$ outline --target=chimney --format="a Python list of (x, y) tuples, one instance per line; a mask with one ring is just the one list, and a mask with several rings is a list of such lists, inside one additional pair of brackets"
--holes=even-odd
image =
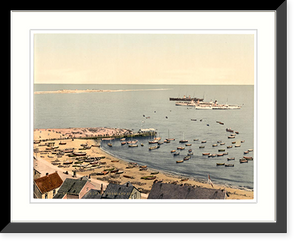
[(103, 193), (103, 183), (101, 183), (100, 192), (101, 196)]

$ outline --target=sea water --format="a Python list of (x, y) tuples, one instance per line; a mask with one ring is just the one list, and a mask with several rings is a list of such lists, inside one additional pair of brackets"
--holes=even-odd
[[(238, 160), (244, 156), (244, 151), (254, 148), (254, 86), (226, 85), (107, 85), (93, 84), (89, 85), (83, 84), (64, 85), (54, 84), (41, 84), (33, 86), (35, 91), (78, 90), (92, 89), (99, 90), (128, 90), (126, 91), (111, 92), (34, 94), (33, 116), (34, 128), (100, 127), (119, 128), (126, 128), (136, 132), (142, 128), (155, 128), (162, 141), (167, 138), (175, 138), (175, 140), (161, 145), (159, 149), (149, 151), (149, 147), (154, 145), (147, 144), (150, 138), (137, 138), (139, 147), (130, 149), (127, 145), (121, 145), (119, 139), (112, 141), (113, 147), (102, 144), (102, 148), (117, 157), (156, 169), (171, 173), (195, 178), (201, 180), (205, 180), (209, 174), (213, 182), (238, 187), (253, 189), (254, 173), (254, 160), (241, 165)], [(221, 104), (235, 104), (240, 105), (242, 109), (232, 110), (197, 110), (193, 107), (175, 106), (176, 101), (170, 101), (169, 97), (183, 97), (184, 95), (194, 97), (204, 98), (204, 101), (216, 100)], [(218, 149), (224, 149), (228, 154), (221, 157), (211, 157), (203, 156), (202, 153), (206, 152), (219, 154)], [(239, 132), (234, 139), (228, 139), (230, 133), (226, 132), (225, 128), (231, 128)], [(181, 150), (179, 155), (175, 157), (169, 152), (180, 146), (184, 146), (186, 150)], [(182, 163), (176, 163), (177, 160), (183, 160), (190, 148), (193, 154), (189, 160)], [(183, 139), (187, 139), (193, 146), (187, 146), (178, 142)], [(216, 166), (216, 163), (223, 163), (234, 164), (234, 167)], [(226, 145), (211, 146), (221, 140)], [(238, 145), (242, 139), (241, 147), (236, 147), (231, 141), (236, 141)], [(227, 157), (235, 157), (235, 161), (227, 161)], [(220, 125), (215, 121), (221, 121), (225, 125)], [(230, 150), (226, 147), (230, 145), (234, 146)], [(206, 140), (205, 144), (201, 144), (201, 140)], [(253, 156), (253, 152), (249, 152), (248, 156)], [(200, 149), (200, 144), (206, 147)], [(139, 144), (144, 143), (144, 148)]]

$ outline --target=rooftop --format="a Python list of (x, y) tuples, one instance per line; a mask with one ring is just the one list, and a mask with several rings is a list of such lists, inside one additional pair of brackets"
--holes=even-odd
[(148, 197), (148, 199), (225, 199), (226, 192), (225, 189), (213, 189), (205, 188), (197, 186), (181, 185), (166, 183), (158, 182), (153, 184), (152, 188)]
[(39, 178), (34, 180), (35, 183), (41, 192), (43, 194), (57, 188), (61, 186), (63, 182), (61, 178), (60, 177), (57, 172), (50, 174)]

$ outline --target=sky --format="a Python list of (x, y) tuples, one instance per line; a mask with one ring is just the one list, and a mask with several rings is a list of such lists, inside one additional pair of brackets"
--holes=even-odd
[(130, 34), (124, 33), (120, 34), (88, 33), (81, 34), (61, 33), (35, 33), (34, 38), (34, 70), (34, 83), (54, 84), (209, 84), (254, 85), (254, 34), (152, 34), (146, 33), (142, 34), (136, 33)]

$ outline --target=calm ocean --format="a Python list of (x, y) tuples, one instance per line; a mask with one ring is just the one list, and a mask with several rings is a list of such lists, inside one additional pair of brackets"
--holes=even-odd
[[(164, 144), (158, 149), (149, 151), (149, 138), (138, 138), (139, 143), (144, 143), (144, 147), (130, 148), (126, 145), (122, 147), (119, 140), (112, 141), (113, 147), (111, 148), (103, 144), (105, 150), (122, 159), (148, 165), (148, 167), (185, 176), (191, 176), (200, 180), (206, 179), (209, 173), (213, 182), (253, 189), (254, 173), (254, 161), (243, 164), (238, 163), (246, 149), (254, 149), (254, 86), (235, 86), (227, 85), (223, 86), (195, 85), (98, 85), (94, 84), (86, 85), (75, 84), (71, 85), (61, 84), (51, 85), (47, 84), (43, 85), (34, 85), (34, 91), (51, 91), (67, 89), (81, 89), (134, 90), (138, 89), (141, 91), (131, 91), (104, 93), (56, 94), (34, 94), (34, 128), (100, 127), (123, 128), (137, 131), (141, 128), (155, 128), (162, 140), (169, 137), (177, 140)], [(204, 101), (216, 100), (220, 103), (237, 104), (243, 107), (238, 110), (196, 110), (192, 107), (176, 106), (174, 101), (169, 101), (169, 97), (180, 97), (184, 95), (195, 97), (204, 97)], [(193, 145), (181, 151), (179, 156), (174, 157), (169, 151), (185, 145), (178, 142), (183, 138), (188, 140)], [(202, 155), (203, 152), (218, 153), (218, 149), (224, 149), (229, 154), (222, 157), (209, 158)], [(177, 164), (175, 160), (182, 160), (190, 147), (193, 151), (193, 155), (190, 160)], [(229, 127), (240, 133), (235, 139), (228, 139), (228, 133), (224, 130)], [(218, 162), (233, 163), (234, 167), (215, 166)], [(232, 141), (246, 140), (236, 149)], [(211, 146), (221, 140), (226, 145), (215, 147)], [(235, 157), (234, 161), (227, 161), (227, 157)], [(201, 144), (200, 140), (207, 140), (206, 144)], [(224, 125), (219, 125), (216, 121), (224, 122)], [(199, 145), (205, 145), (205, 149), (200, 149)], [(143, 90), (145, 89), (165, 89), (163, 90)], [(226, 149), (228, 145), (233, 145), (231, 149)], [(248, 156), (254, 156), (252, 151)], [(200, 141), (192, 141), (197, 138)], [(198, 119), (192, 122), (191, 119)]]

